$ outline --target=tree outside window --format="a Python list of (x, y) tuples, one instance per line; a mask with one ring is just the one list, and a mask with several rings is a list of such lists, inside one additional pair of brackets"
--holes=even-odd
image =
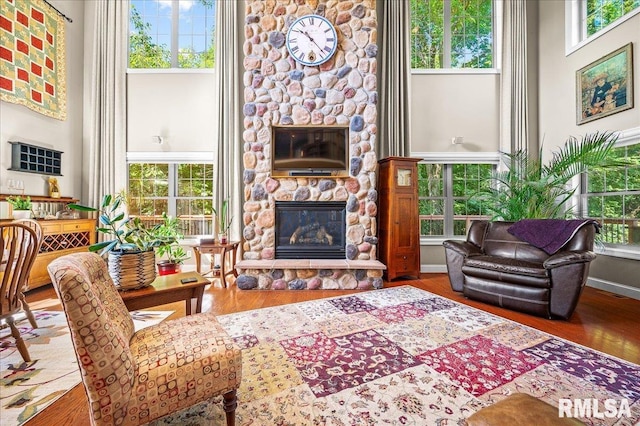
[(448, 68), (493, 68), (494, 55), (493, 50), (494, 37), (493, 0), (411, 0), (411, 68), (435, 69)]
[(215, 0), (131, 0), (129, 48), (129, 68), (212, 68), (215, 60)]
[(421, 236), (438, 237), (465, 236), (472, 220), (490, 218), (481, 203), (470, 199), (471, 195), (479, 191), (483, 186), (488, 184), (490, 176), (495, 167), (493, 164), (459, 164), (419, 163), (418, 168), (418, 185), (420, 229)]
[(621, 17), (640, 7), (640, 0), (586, 0), (586, 36), (588, 37), (603, 29)]
[(631, 165), (617, 168), (598, 168), (591, 170), (583, 177), (582, 192), (582, 204), (584, 216), (598, 220), (602, 226), (601, 234), (603, 243), (640, 246), (640, 144), (633, 145), (616, 148), (614, 153), (616, 157), (627, 161)]
[(162, 212), (179, 219), (181, 229), (181, 233), (186, 236), (213, 235), (213, 205), (214, 201), (213, 172), (213, 164), (206, 164), (146, 163), (130, 163), (129, 167), (128, 180), (128, 211), (131, 216), (139, 216), (147, 225), (153, 225), (162, 222)]

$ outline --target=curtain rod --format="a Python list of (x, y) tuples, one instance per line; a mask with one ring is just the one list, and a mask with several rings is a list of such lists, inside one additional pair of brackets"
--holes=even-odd
[(70, 17), (67, 16), (59, 10), (46, 0), (42, 0), (53, 9), (61, 16), (65, 19), (70, 23), (74, 22), (73, 21)]

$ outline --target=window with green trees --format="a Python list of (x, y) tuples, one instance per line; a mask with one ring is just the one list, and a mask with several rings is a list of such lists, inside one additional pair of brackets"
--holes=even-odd
[(602, 226), (602, 239), (604, 243), (640, 246), (640, 144), (631, 145), (615, 148), (615, 157), (626, 160), (629, 165), (615, 168), (599, 168), (591, 170), (583, 177), (582, 187), (583, 191), (581, 196), (583, 215), (598, 220)]
[(411, 0), (411, 68), (418, 69), (467, 68), (494, 68), (494, 5), (493, 0)]
[(128, 206), (129, 214), (141, 217), (146, 224), (153, 224), (162, 222), (162, 212), (179, 219), (182, 228), (181, 233), (186, 236), (212, 235), (214, 191), (213, 182), (213, 164), (139, 163), (130, 163), (128, 170)]
[(640, 0), (586, 0), (586, 36), (588, 37), (603, 29), (618, 19), (636, 9), (640, 8)]
[(215, 0), (130, 0), (129, 68), (213, 68), (215, 59)]
[(419, 163), (418, 168), (418, 184), (420, 231), (421, 236), (438, 237), (465, 236), (472, 219), (490, 219), (480, 202), (470, 200), (470, 196), (475, 193), (485, 185), (496, 165), (491, 164), (457, 164)]

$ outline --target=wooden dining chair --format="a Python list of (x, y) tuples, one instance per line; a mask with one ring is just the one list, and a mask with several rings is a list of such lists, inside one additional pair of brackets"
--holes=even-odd
[(23, 310), (22, 289), (27, 280), (38, 253), (39, 246), (36, 232), (28, 226), (20, 223), (2, 223), (0, 227), (0, 241), (2, 248), (0, 264), (0, 320), (4, 320), (11, 329), (11, 333), (15, 340), (18, 350), (25, 362), (31, 361), (27, 348), (14, 321), (15, 315)]
[[(36, 232), (37, 240), (37, 248), (36, 253), (39, 253), (40, 248), (42, 244), (43, 238), (43, 232), (42, 228), (39, 223), (35, 220), (31, 219), (19, 219), (12, 222), (15, 223), (19, 223), (28, 226)], [(20, 293), (20, 298), (22, 302), (23, 309), (29, 321), (32, 328), (38, 328), (36, 320), (26, 300), (24, 293), (29, 287), (28, 278), (22, 287), (22, 291)]]

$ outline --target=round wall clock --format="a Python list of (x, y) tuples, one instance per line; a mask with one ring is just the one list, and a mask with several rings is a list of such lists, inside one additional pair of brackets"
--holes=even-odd
[(286, 46), (291, 56), (297, 61), (305, 65), (314, 66), (320, 65), (330, 59), (337, 49), (337, 34), (333, 25), (324, 17), (317, 15), (307, 15), (299, 18), (291, 25), (286, 35)]

